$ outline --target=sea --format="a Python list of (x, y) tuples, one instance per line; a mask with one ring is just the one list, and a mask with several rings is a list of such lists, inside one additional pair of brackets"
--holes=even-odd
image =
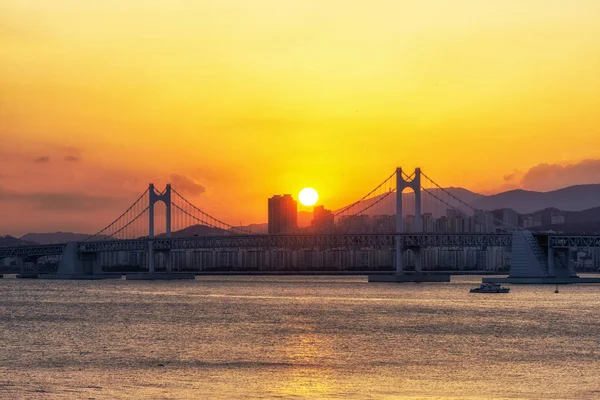
[(453, 277), (452, 283), (368, 283), (366, 277), (286, 276), (205, 276), (189, 281), (77, 281), (0, 279), (0, 399), (303, 399), (600, 399), (600, 285), (563, 285), (556, 294), (554, 286), (512, 284), (510, 294), (475, 294), (468, 291), (482, 281), (478, 276)]

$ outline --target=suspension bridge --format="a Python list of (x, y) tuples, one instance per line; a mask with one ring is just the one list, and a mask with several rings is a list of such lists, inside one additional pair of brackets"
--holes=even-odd
[[(469, 248), (475, 256), (474, 263), (485, 264), (489, 249), (501, 249), (510, 256), (510, 279), (535, 282), (578, 279), (568, 265), (568, 250), (579, 247), (600, 247), (600, 236), (535, 235), (517, 226), (516, 222), (495, 218), (491, 212), (474, 208), (470, 199), (440, 185), (418, 168), (409, 175), (399, 168), (365, 195), (335, 213), (335, 225), (331, 232), (275, 235), (260, 234), (213, 216), (191, 202), (169, 184), (160, 192), (153, 184), (128, 208), (112, 222), (84, 241), (47, 245), (8, 247), (0, 248), (0, 259), (11, 258), (18, 260), (23, 275), (26, 264), (35, 265), (40, 258), (55, 257), (58, 261), (57, 278), (99, 278), (112, 277), (108, 270), (123, 262), (143, 268), (147, 277), (168, 276), (180, 276), (185, 271), (224, 269), (244, 270), (364, 271), (381, 270), (389, 273), (369, 277), (374, 281), (449, 281), (449, 274), (438, 274), (424, 271), (423, 263), (436, 264), (444, 251), (464, 252)], [(202, 234), (196, 234), (198, 226), (202, 228)]]

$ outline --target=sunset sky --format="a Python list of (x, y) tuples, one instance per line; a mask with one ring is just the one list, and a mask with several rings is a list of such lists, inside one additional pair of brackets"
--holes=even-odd
[(400, 166), (408, 170), (418, 166), (444, 186), (462, 186), (485, 194), (512, 188), (547, 190), (576, 183), (600, 183), (600, 0), (413, 1), (269, 0), (101, 0), (0, 0), (0, 234), (55, 230), (94, 232), (113, 219), (153, 182), (160, 186), (170, 182), (205, 211), (236, 224), (266, 222), (267, 198), (276, 193), (296, 193), (307, 185), (319, 190), (320, 203), (335, 209), (357, 199)]

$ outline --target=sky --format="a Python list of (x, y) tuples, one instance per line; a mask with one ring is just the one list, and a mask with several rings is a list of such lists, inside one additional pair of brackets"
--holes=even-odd
[(320, 203), (334, 210), (361, 197), (399, 166), (408, 171), (418, 166), (442, 186), (461, 186), (485, 194), (509, 189), (550, 190), (576, 183), (600, 183), (600, 36), (599, 1), (513, 0), (490, 2), (476, 0), (372, 1), (200, 0), (53, 0), (0, 0), (0, 234), (21, 234), (32, 231), (66, 231), (95, 232), (119, 215), (152, 181), (159, 187), (169, 182), (207, 212), (234, 224), (266, 222), (268, 196), (279, 193), (296, 193), (308, 185), (319, 191)]

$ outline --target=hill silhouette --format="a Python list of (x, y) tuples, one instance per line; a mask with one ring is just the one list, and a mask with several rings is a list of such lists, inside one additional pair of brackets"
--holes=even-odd
[(595, 207), (600, 207), (600, 184), (591, 184), (587, 185), (576, 185), (557, 190), (546, 192), (527, 191), (519, 189), (488, 196), (484, 196), (472, 202), (471, 205), (478, 209), (492, 210), (503, 208), (511, 208), (522, 214), (531, 213), (549, 208), (554, 208), (566, 211), (580, 211), (592, 209)]

